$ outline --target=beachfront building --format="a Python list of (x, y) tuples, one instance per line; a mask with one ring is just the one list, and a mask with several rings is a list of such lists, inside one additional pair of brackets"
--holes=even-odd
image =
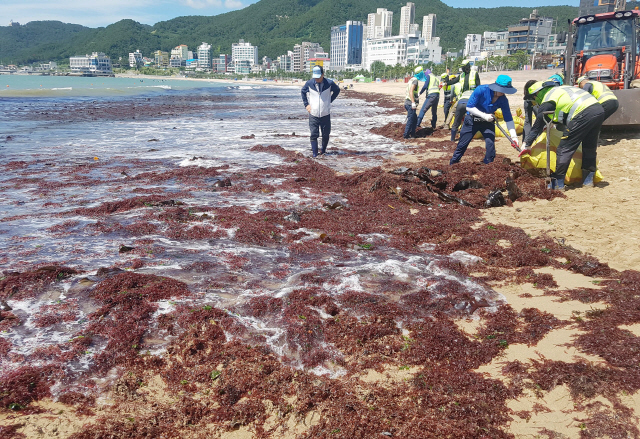
[(213, 59), (212, 62), (212, 71), (216, 73), (227, 73), (227, 66), (229, 63), (229, 59), (228, 55), (224, 54), (220, 54), (218, 57)]
[(439, 38), (435, 37), (428, 41), (422, 38), (418, 39), (410, 38), (407, 43), (406, 52), (406, 65), (412, 65), (425, 64), (431, 62), (438, 64), (442, 62), (442, 49), (439, 44)]
[[(579, 16), (599, 14), (601, 13), (614, 12), (616, 5), (620, 1), (612, 0), (580, 0), (579, 9)], [(626, 10), (626, 2), (622, 2), (623, 4), (619, 10)]]
[(325, 71), (331, 67), (330, 62), (329, 54), (325, 52), (316, 52), (315, 56), (305, 61), (305, 72), (311, 73), (314, 66), (321, 66)]
[(198, 69), (211, 69), (211, 45), (205, 42), (203, 42), (197, 49)]
[(559, 34), (552, 34), (548, 35), (547, 42), (546, 53), (553, 55), (563, 55), (566, 50), (566, 34), (567, 33), (563, 32)]
[(409, 1), (406, 5), (401, 8), (400, 28), (399, 35), (408, 35), (416, 29), (411, 25), (415, 25), (415, 4)]
[[(364, 30), (362, 22), (358, 21), (347, 21), (345, 25), (331, 27), (331, 64), (332, 70), (340, 71), (343, 70), (360, 70), (362, 62), (363, 36)], [(320, 55), (316, 54), (316, 58)]]
[(423, 17), (422, 38), (426, 41), (431, 41), (436, 35), (436, 14), (429, 14)]
[(292, 71), (297, 72), (305, 72), (305, 62), (311, 58), (315, 58), (317, 53), (324, 52), (324, 50), (319, 43), (305, 42), (300, 43), (302, 44), (295, 44), (292, 57)]
[(537, 10), (534, 9), (528, 18), (524, 18), (520, 20), (519, 24), (508, 26), (509, 35), (507, 50), (508, 54), (514, 54), (518, 51), (524, 50), (531, 54), (535, 52), (542, 53), (546, 50), (548, 37), (552, 32), (554, 19), (550, 17), (543, 17), (538, 15)]
[(169, 53), (167, 52), (159, 50), (158, 50), (154, 52), (154, 62), (156, 67), (159, 68), (164, 68), (162, 69), (169, 67), (169, 60), (170, 62)]
[(140, 51), (136, 49), (136, 52), (130, 53), (129, 54), (129, 65), (131, 68), (135, 68), (139, 67), (143, 65), (143, 57)]
[(236, 73), (238, 73), (237, 68), (239, 64), (237, 64), (241, 62), (242, 66), (245, 66), (247, 60), (249, 63), (249, 72), (252, 65), (258, 65), (258, 46), (253, 46), (250, 42), (246, 42), (241, 38), (238, 43), (232, 43), (232, 55), (231, 53), (232, 62), (236, 67)]
[(112, 67), (110, 58), (102, 52), (93, 52), (91, 55), (75, 56), (70, 57), (70, 69), (72, 74), (90, 75), (99, 76), (113, 75)]
[(190, 59), (189, 54), (188, 45), (180, 45), (172, 49), (171, 52), (170, 63), (170, 67), (180, 67), (185, 65), (187, 59)]
[(372, 39), (388, 37), (392, 36), (392, 28), (393, 12), (383, 8), (378, 8), (376, 13), (372, 13), (368, 14), (368, 18), (365, 39)]
[(479, 57), (481, 52), (482, 34), (467, 34), (465, 38), (465, 47), (463, 53), (463, 57)]
[(370, 70), (372, 64), (378, 60), (390, 66), (395, 66), (396, 64), (405, 65), (406, 61), (407, 36), (394, 36), (365, 40), (363, 47), (363, 69)]
[(277, 58), (278, 66), (279, 70), (283, 71), (288, 72), (292, 71), (292, 51), (288, 51), (288, 55), (282, 55)]

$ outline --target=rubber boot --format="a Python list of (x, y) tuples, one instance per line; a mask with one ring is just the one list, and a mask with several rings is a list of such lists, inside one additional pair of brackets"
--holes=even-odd
[(314, 141), (311, 141), (312, 154), (313, 158), (316, 158), (318, 155), (318, 141), (316, 140), (312, 140)]
[(328, 138), (325, 142), (324, 138), (322, 141), (322, 145), (320, 153), (320, 155), (324, 155), (326, 152), (326, 151), (328, 144)]
[(588, 169), (582, 169), (582, 174), (584, 178), (583, 182), (583, 186), (586, 187), (594, 187), (594, 180), (595, 172)]
[(565, 190), (565, 187), (564, 178), (560, 179), (551, 178), (551, 183), (547, 186), (547, 190), (548, 189), (563, 191)]

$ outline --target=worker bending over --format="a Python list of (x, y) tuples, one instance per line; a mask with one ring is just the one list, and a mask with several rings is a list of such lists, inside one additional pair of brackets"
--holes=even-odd
[(420, 95), (426, 91), (426, 98), (422, 108), (417, 119), (417, 127), (420, 127), (423, 119), (427, 111), (430, 109), (432, 110), (431, 129), (435, 129), (437, 118), (437, 111), (440, 95), (440, 80), (428, 69), (424, 71), (426, 80), (419, 94)]
[(618, 100), (614, 93), (608, 88), (608, 86), (598, 81), (589, 80), (586, 76), (578, 78), (576, 85), (580, 88), (590, 93), (596, 98), (603, 108), (604, 112), (604, 119), (605, 121), (618, 110), (619, 106)]
[[(552, 81), (538, 81), (530, 80), (525, 86), (525, 99), (529, 100), (538, 105), (536, 120), (525, 140), (523, 153), (530, 152), (530, 147), (542, 131), (545, 125), (545, 120), (565, 125), (560, 143), (557, 148), (556, 169), (551, 175), (552, 179), (550, 189), (565, 190), (564, 180), (571, 160), (578, 147), (582, 144), (582, 171), (584, 179), (583, 186), (594, 186), (593, 179), (596, 170), (597, 142), (604, 116), (604, 109), (593, 96), (584, 90), (570, 86), (558, 86)], [(552, 114), (544, 115), (546, 111), (552, 111)]]
[[(532, 116), (534, 109), (534, 105), (533, 101), (527, 100), (525, 98), (523, 106), (524, 113), (523, 136), (523, 143), (525, 138), (529, 133), (531, 129), (532, 123)], [(551, 81), (555, 82), (557, 86), (563, 85), (564, 81), (564, 75), (561, 73), (556, 73), (548, 78), (546, 81)]]
[(486, 153), (483, 163), (487, 164), (492, 162), (495, 158), (495, 121), (493, 113), (498, 109), (502, 110), (503, 117), (513, 140), (517, 145), (517, 136), (513, 119), (506, 94), (514, 94), (517, 90), (512, 85), (512, 79), (506, 75), (499, 75), (495, 83), (488, 85), (480, 85), (472, 93), (467, 103), (464, 121), (460, 134), (460, 139), (456, 149), (450, 161), (451, 165), (460, 161), (476, 132), (481, 132), (485, 140)]
[(418, 93), (419, 80), (426, 81), (425, 75), (421, 66), (419, 66), (414, 69), (414, 75), (408, 80), (405, 98), (405, 108), (407, 111), (407, 120), (403, 137), (406, 139), (415, 138), (415, 133), (417, 125), (417, 117), (416, 110), (419, 103), (419, 91)]

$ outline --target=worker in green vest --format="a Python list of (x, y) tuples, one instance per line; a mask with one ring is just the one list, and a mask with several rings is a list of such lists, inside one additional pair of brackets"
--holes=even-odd
[(441, 75), (441, 83), (440, 85), (443, 91), (444, 98), (443, 107), (445, 121), (447, 119), (452, 105), (453, 96), (452, 91), (453, 86), (447, 84), (448, 80), (456, 77), (454, 75), (450, 75), (446, 72)]
[(419, 104), (419, 81), (426, 81), (427, 79), (422, 67), (423, 66), (417, 66), (414, 70), (414, 75), (408, 80), (405, 98), (405, 108), (407, 111), (407, 119), (403, 137), (405, 139), (415, 138), (416, 127), (418, 126), (417, 121), (417, 116), (416, 111)]
[(467, 60), (463, 60), (461, 66), (461, 73), (453, 78), (447, 79), (447, 85), (452, 85), (461, 82), (462, 84), (462, 92), (469, 90), (474, 90), (477, 86), (481, 85), (479, 75), (477, 70), (471, 71), (471, 63)]
[(604, 120), (606, 121), (609, 117), (617, 111), (619, 107), (619, 103), (617, 98), (613, 92), (608, 87), (608, 86), (598, 81), (589, 80), (586, 75), (577, 79), (576, 85), (580, 88), (588, 92), (594, 96), (602, 106), (605, 114)]
[(440, 80), (428, 69), (424, 71), (426, 78), (423, 86), (419, 94), (426, 93), (426, 99), (418, 116), (417, 123), (417, 127), (420, 127), (423, 119), (427, 111), (430, 109), (432, 110), (431, 129), (435, 129), (437, 120), (437, 111), (440, 95)]
[[(596, 170), (597, 142), (604, 117), (604, 109), (593, 96), (584, 90), (569, 86), (558, 86), (552, 81), (540, 81), (530, 80), (525, 85), (525, 99), (529, 100), (538, 105), (536, 120), (525, 140), (522, 154), (530, 152), (531, 145), (544, 129), (545, 125), (545, 120), (564, 125), (564, 130), (556, 154), (556, 168), (552, 175), (551, 189), (565, 190), (564, 181), (571, 159), (578, 148), (582, 143), (582, 169), (584, 186), (594, 186), (593, 178)], [(543, 114), (551, 110), (553, 114)]]

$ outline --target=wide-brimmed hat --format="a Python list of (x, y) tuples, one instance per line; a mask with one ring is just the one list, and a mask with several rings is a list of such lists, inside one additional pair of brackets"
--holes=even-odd
[(512, 80), (509, 76), (505, 75), (499, 75), (494, 83), (489, 85), (490, 89), (495, 92), (501, 92), (507, 94), (511, 94), (516, 93), (517, 89), (512, 86)]

